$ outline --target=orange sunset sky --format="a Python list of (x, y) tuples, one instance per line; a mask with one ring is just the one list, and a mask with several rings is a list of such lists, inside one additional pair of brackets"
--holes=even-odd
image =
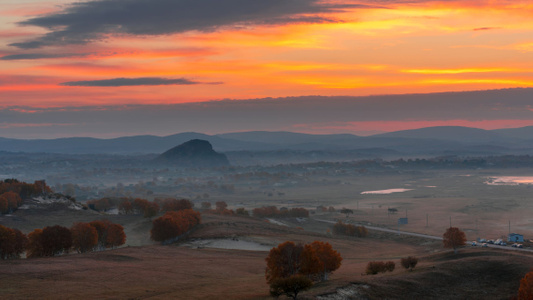
[[(227, 99), (238, 100), (250, 106), (254, 99), (317, 95), (324, 96), (353, 96), (436, 93), (454, 91), (474, 91), (533, 87), (533, 3), (529, 1), (406, 1), (400, 0), (364, 1), (272, 0), (111, 0), (75, 2), (63, 0), (2, 0), (0, 7), (0, 115), (60, 112), (80, 106), (92, 112), (125, 105), (169, 105)], [(222, 130), (287, 130), (318, 133), (343, 132), (362, 134), (427, 126), (458, 125), (489, 129), (533, 125), (533, 119), (527, 114), (507, 115), (445, 116), (428, 119), (414, 115), (403, 118), (323, 120), (316, 124), (306, 121), (271, 128), (243, 124)], [(50, 137), (79, 134), (99, 136), (98, 129), (56, 133), (57, 115), (30, 121), (0, 119), (0, 136)], [(142, 133), (167, 134), (154, 129), (148, 132), (120, 130), (110, 135)], [(45, 127), (39, 134), (28, 135), (38, 127)], [(531, 111), (525, 99), (521, 110)], [(60, 127), (67, 128), (76, 121), (71, 120)], [(21, 128), (27, 129), (26, 133), (12, 131)], [(328, 97), (324, 97), (324, 106), (328, 106)], [(176, 125), (175, 132), (183, 128)]]

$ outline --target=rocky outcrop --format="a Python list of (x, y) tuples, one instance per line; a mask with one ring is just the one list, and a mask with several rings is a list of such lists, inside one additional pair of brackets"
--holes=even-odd
[(229, 165), (229, 162), (227, 158), (224, 154), (214, 151), (212, 145), (207, 140), (193, 139), (169, 150), (163, 153), (156, 158), (154, 162), (167, 164), (178, 167), (216, 167)]

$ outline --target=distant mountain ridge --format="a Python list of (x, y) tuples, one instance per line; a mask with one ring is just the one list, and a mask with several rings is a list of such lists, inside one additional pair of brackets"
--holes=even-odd
[(454, 154), (470, 155), (533, 154), (533, 126), (509, 129), (486, 130), (468, 127), (452, 126), (441, 126), (399, 131), (363, 137), (350, 134), (324, 134), (320, 135), (289, 132), (275, 132), (259, 131), (241, 132), (212, 135), (190, 132), (180, 133), (163, 137), (148, 135), (132, 136), (107, 139), (76, 137), (71, 138), (27, 140), (0, 138), (0, 151), (17, 152), (35, 152), (81, 154), (136, 154), (161, 153), (173, 147), (194, 139), (200, 139), (210, 142), (217, 152), (246, 151), (279, 151), (283, 150), (298, 151), (342, 151), (368, 149), (376, 149), (376, 152), (390, 153), (390, 152), (420, 155), (441, 155)]

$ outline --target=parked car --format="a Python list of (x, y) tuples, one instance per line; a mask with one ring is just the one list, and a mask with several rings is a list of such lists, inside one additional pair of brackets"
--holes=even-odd
[(483, 247), (488, 247), (487, 243), (483, 243), (482, 246)]
[(472, 241), (471, 246), (477, 246), (477, 242), (476, 241)]

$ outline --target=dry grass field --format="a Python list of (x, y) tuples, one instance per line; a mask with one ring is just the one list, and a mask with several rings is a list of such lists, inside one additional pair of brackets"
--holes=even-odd
[[(287, 240), (304, 243), (320, 240), (331, 243), (343, 258), (342, 266), (332, 275), (329, 281), (317, 284), (310, 290), (301, 294), (303, 299), (508, 299), (516, 293), (520, 278), (533, 267), (533, 257), (528, 254), (493, 249), (466, 247), (454, 256), (452, 251), (443, 249), (440, 242), (373, 231), (365, 238), (349, 238), (332, 236), (327, 233), (331, 225), (315, 219), (346, 219), (343, 214), (315, 212), (309, 219), (274, 220), (287, 226), (249, 217), (202, 214), (202, 224), (189, 235), (187, 240), (168, 246), (155, 245), (148, 237), (152, 222), (139, 216), (105, 215), (93, 212), (50, 208), (20, 210), (9, 216), (0, 216), (0, 224), (19, 229), (26, 233), (34, 229), (58, 224), (69, 227), (75, 222), (105, 218), (124, 226), (127, 236), (126, 247), (108, 251), (48, 258), (24, 259), (0, 262), (0, 299), (270, 299), (264, 275), (266, 251), (207, 248), (196, 242), (214, 239), (255, 243), (267, 250)], [(327, 186), (297, 186), (277, 188), (284, 196), (253, 195), (242, 193), (214, 198), (209, 201), (227, 201), (231, 208), (244, 207), (249, 210), (266, 205), (315, 208), (319, 205), (350, 208), (354, 210), (348, 221), (397, 229), (397, 219), (408, 214), (409, 224), (401, 226), (401, 230), (441, 236), (451, 223), (465, 231), (469, 240), (479, 237), (495, 239), (507, 235), (511, 220), (511, 231), (521, 233), (527, 238), (533, 237), (533, 208), (530, 185), (498, 186), (484, 184), (489, 176), (518, 175), (529, 176), (533, 170), (509, 170), (438, 171), (376, 176), (336, 177), (342, 184)], [(397, 266), (395, 272), (371, 276), (363, 275), (367, 263), (374, 260), (393, 260)], [(400, 258), (411, 255), (419, 257), (420, 263), (413, 272), (406, 271), (399, 266)], [(402, 193), (374, 195), (361, 193), (365, 191), (382, 190), (392, 188), (413, 189)], [(388, 208), (398, 208), (398, 214), (388, 215)]]
[[(440, 243), (412, 237), (408, 238), (391, 234), (373, 232), (366, 238), (341, 238), (274, 224), (253, 218), (234, 216), (222, 216), (203, 214), (203, 225), (190, 234), (189, 241), (212, 238), (227, 239), (240, 239), (272, 246), (288, 240), (305, 243), (317, 240), (330, 242), (343, 258), (342, 266), (331, 276), (331, 280), (316, 285), (309, 291), (302, 293), (302, 299), (314, 299), (320, 296), (335, 299), (333, 295), (338, 289), (364, 286), (360, 299), (502, 299), (517, 291), (519, 280), (533, 264), (532, 257), (494, 250), (464, 249), (456, 256), (441, 247)], [(240, 299), (270, 299), (264, 275), (266, 251), (254, 251), (187, 247), (187, 241), (168, 246), (150, 245), (83, 254), (74, 254), (58, 257), (4, 261), (0, 263), (0, 298), (5, 299)], [(394, 260), (397, 265), (395, 272), (374, 276), (362, 275), (366, 265), (371, 260)], [(407, 272), (399, 266), (399, 259), (409, 255), (419, 256), (421, 260), (414, 272)], [(327, 227), (321, 223), (309, 221), (308, 226), (317, 228), (322, 225), (324, 233)], [(450, 287), (456, 287), (459, 282), (462, 288), (451, 291)]]

